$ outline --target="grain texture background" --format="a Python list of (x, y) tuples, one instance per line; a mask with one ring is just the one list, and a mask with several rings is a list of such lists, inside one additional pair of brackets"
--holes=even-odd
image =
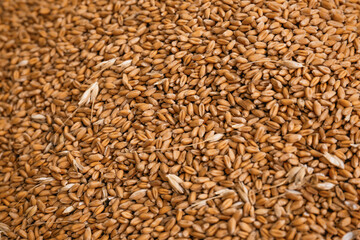
[(360, 4), (358, 0), (311, 0), (307, 1), (219, 0), (92, 0), (1, 0), (0, 6), (0, 239), (102, 239), (152, 240), (219, 239), (225, 240), (256, 239), (350, 240), (359, 237), (360, 219), (359, 193), (360, 179), (360, 120)]

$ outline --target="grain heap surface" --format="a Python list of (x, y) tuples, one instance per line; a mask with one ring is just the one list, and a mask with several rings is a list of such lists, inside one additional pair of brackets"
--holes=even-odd
[(354, 239), (360, 237), (360, 213), (359, 199), (360, 173), (359, 159), (360, 155), (360, 94), (360, 4), (358, 0), (285, 1), (245, 0), (95, 0), (91, 1), (71, 0), (1, 0), (0, 8), (0, 239), (137, 239), (220, 239), (224, 240), (251, 239)]

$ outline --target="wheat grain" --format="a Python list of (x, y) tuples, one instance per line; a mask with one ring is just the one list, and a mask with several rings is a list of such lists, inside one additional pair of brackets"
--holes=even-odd
[(8, 225), (4, 223), (0, 223), (0, 233), (4, 233), (6, 236), (9, 231), (10, 233), (10, 229)]

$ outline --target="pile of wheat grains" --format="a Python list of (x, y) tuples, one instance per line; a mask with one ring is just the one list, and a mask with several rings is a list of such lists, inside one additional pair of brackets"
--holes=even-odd
[(92, 239), (161, 240), (210, 239), (232, 240), (245, 239), (335, 239), (357, 239), (360, 235), (360, 168), (359, 164), (360, 150), (360, 4), (358, 0), (312, 0), (306, 1), (220, 0), (1, 0), (0, 8), (0, 239)]

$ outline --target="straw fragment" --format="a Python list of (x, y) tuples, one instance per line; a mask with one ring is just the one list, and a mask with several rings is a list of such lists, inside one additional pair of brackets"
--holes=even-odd
[(327, 182), (323, 182), (325, 183), (319, 183), (315, 185), (315, 187), (321, 190), (330, 190), (335, 187), (335, 184)]
[(281, 65), (286, 67), (290, 69), (296, 69), (304, 67), (305, 66), (301, 63), (294, 61), (288, 60), (285, 60), (277, 62)]
[(336, 156), (331, 154), (327, 152), (322, 155), (329, 161), (329, 162), (337, 167), (342, 168), (340, 169), (344, 169), (344, 167), (345, 169), (344, 162)]
[(132, 62), (131, 58), (130, 60), (127, 60), (117, 65), (118, 66), (124, 68), (126, 68), (130, 66)]
[(214, 135), (209, 137), (204, 140), (207, 142), (216, 142), (220, 140), (224, 135), (225, 134), (216, 134)]
[(78, 101), (78, 106), (80, 107), (87, 104), (91, 101), (94, 101), (96, 97), (98, 94), (99, 90), (98, 83), (96, 82), (91, 85), (90, 86), (84, 93), (80, 99), (79, 103)]
[(184, 194), (184, 190), (182, 186), (180, 186), (184, 183), (182, 179), (177, 176), (173, 174), (167, 174), (166, 176), (171, 187), (178, 193)]

